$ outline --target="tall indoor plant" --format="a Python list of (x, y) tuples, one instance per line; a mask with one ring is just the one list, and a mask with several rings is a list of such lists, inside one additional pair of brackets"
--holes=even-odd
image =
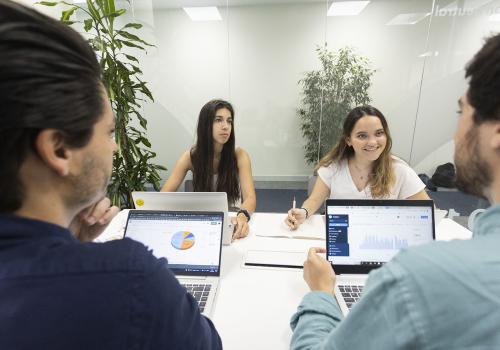
[(61, 4), (67, 7), (61, 14), (61, 21), (69, 25), (80, 22), (71, 20), (77, 10), (84, 15), (83, 28), (87, 34), (88, 40), (98, 56), (103, 72), (103, 81), (108, 93), (116, 119), (115, 137), (118, 149), (113, 161), (113, 171), (111, 181), (108, 188), (108, 194), (114, 204), (120, 207), (133, 207), (131, 192), (135, 190), (144, 190), (146, 184), (150, 184), (159, 191), (160, 181), (159, 170), (167, 170), (163, 167), (151, 162), (157, 155), (151, 151), (151, 145), (145, 134), (147, 127), (147, 121), (141, 113), (141, 103), (148, 101), (153, 101), (153, 97), (145, 82), (141, 80), (142, 71), (139, 67), (139, 59), (131, 54), (134, 50), (145, 50), (145, 46), (152, 46), (130, 31), (139, 30), (143, 26), (138, 23), (128, 23), (116, 29), (115, 19), (125, 13), (126, 9), (116, 9), (114, 0), (88, 0), (81, 5), (61, 1), (55, 2), (43, 1), (38, 3), (47, 6), (53, 6)]
[(371, 85), (371, 79), (375, 71), (370, 68), (368, 58), (357, 55), (351, 47), (340, 48), (336, 53), (329, 51), (326, 46), (316, 48), (321, 64), (321, 69), (306, 72), (299, 83), (303, 87), (301, 105), (297, 111), (301, 122), (302, 135), (306, 139), (305, 152), (306, 163), (315, 163), (329, 151), (340, 135), (343, 121), (347, 113), (357, 105), (366, 104), (370, 102), (368, 90)]

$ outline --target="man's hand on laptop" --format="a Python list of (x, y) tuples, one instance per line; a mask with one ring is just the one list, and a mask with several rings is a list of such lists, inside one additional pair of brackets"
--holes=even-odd
[(330, 263), (324, 258), (317, 253), (326, 253), (326, 248), (313, 247), (309, 249), (307, 259), (304, 263), (303, 275), (304, 279), (312, 291), (323, 291), (329, 293), (333, 293), (336, 277), (335, 273)]
[(120, 211), (118, 207), (112, 206), (110, 200), (107, 198), (103, 198), (98, 202), (84, 209), (75, 216), (69, 227), (70, 231), (74, 234), (76, 238), (83, 242), (87, 242), (92, 241), (100, 235), (115, 216)]

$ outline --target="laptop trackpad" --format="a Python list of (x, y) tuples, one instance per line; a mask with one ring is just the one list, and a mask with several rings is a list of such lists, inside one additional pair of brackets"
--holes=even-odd
[(307, 252), (278, 251), (249, 250), (245, 256), (244, 265), (246, 267), (260, 267), (283, 268), (295, 268), (299, 269), (303, 268), (303, 264), (307, 257)]

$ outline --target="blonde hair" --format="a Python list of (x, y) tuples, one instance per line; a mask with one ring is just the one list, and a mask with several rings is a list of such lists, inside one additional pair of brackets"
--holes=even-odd
[(321, 167), (326, 167), (334, 163), (339, 163), (344, 160), (347, 160), (353, 157), (355, 153), (353, 147), (347, 144), (347, 140), (350, 136), (354, 127), (358, 120), (365, 116), (375, 116), (379, 118), (383, 127), (387, 140), (385, 147), (378, 159), (374, 162), (372, 172), (369, 176), (369, 181), (371, 192), (373, 198), (387, 198), (390, 194), (391, 188), (395, 182), (395, 176), (393, 168), (391, 151), (392, 145), (392, 141), (386, 119), (380, 111), (374, 107), (367, 105), (355, 107), (346, 117), (344, 121), (342, 134), (337, 143), (318, 163), (315, 168), (315, 172)]

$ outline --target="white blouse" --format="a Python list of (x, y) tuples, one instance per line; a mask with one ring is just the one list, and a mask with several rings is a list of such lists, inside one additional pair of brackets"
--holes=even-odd
[[(343, 160), (338, 164), (333, 163), (326, 167), (319, 167), (318, 174), (321, 179), (330, 189), (330, 199), (373, 199), (371, 192), (370, 183), (363, 190), (359, 191), (356, 186), (349, 171), (347, 160)], [(425, 184), (420, 179), (412, 168), (405, 162), (397, 157), (393, 157), (393, 167), (396, 179), (394, 184), (387, 199), (405, 199), (421, 191), (425, 188)]]

